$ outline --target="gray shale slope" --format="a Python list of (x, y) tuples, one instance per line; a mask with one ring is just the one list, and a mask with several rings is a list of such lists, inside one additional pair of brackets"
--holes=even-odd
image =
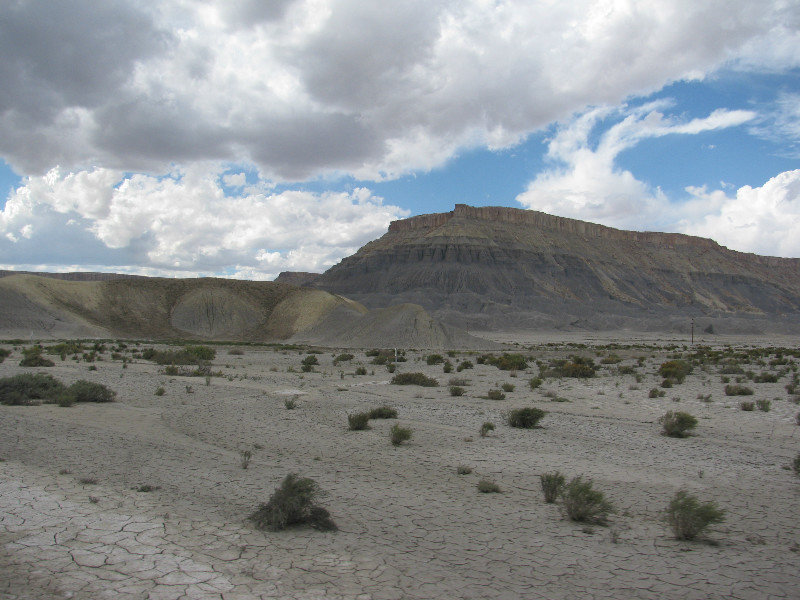
[(730, 250), (711, 240), (681, 234), (625, 231), (528, 210), (499, 207), (473, 207), (458, 204), (452, 212), (419, 216), (392, 222), (386, 235), (370, 243), (314, 280), (313, 286), (354, 299), (370, 308), (408, 302), (418, 304), (448, 324), (475, 329), (536, 328), (629, 329), (673, 331), (687, 331), (694, 317), (698, 327), (743, 333), (800, 330), (800, 259), (765, 257)]

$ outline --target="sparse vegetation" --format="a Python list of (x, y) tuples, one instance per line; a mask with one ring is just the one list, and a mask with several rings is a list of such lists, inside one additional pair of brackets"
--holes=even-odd
[(662, 363), (659, 368), (659, 374), (666, 379), (676, 383), (682, 383), (687, 375), (692, 372), (692, 366), (686, 361), (678, 359), (679, 360), (672, 360)]
[(765, 412), (769, 412), (771, 409), (771, 401), (768, 399), (757, 399), (756, 402), (756, 406), (760, 411)]
[(295, 398), (288, 398), (284, 400), (284, 405), (287, 410), (294, 410), (297, 406), (297, 402)]
[(724, 511), (718, 508), (714, 502), (700, 503), (697, 498), (686, 491), (682, 490), (677, 492), (669, 504), (666, 511), (666, 519), (678, 540), (692, 540), (710, 525), (722, 522), (724, 518)]
[(462, 465), (457, 467), (457, 474), (460, 475), (467, 475), (472, 473), (472, 467)]
[(42, 346), (36, 345), (22, 350), (23, 358), (19, 364), (24, 367), (50, 367), (54, 366), (54, 362), (42, 356)]
[(530, 389), (533, 390), (538, 388), (542, 385), (543, 381), (541, 377), (535, 377), (531, 379), (530, 378), (529, 383)]
[(657, 420), (662, 426), (662, 431), (665, 436), (680, 438), (688, 437), (691, 431), (697, 424), (697, 419), (689, 413), (677, 411), (669, 411)]
[(456, 396), (461, 396), (463, 395), (465, 391), (463, 387), (457, 386), (450, 386), (449, 391), (451, 396), (458, 397)]
[(427, 376), (420, 372), (411, 372), (409, 373), (399, 373), (392, 378), (391, 383), (395, 385), (417, 385), (425, 387), (433, 387), (438, 386), (438, 381), (435, 379)]
[(495, 428), (495, 425), (491, 422), (484, 422), (481, 427), (479, 432), (481, 437), (486, 437), (491, 430), (492, 432)]
[(240, 452), (240, 464), (241, 468), (245, 470), (248, 469), (250, 463), (252, 458), (252, 451), (248, 450), (244, 450)]
[(539, 422), (546, 414), (546, 412), (540, 409), (533, 407), (527, 407), (509, 411), (506, 418), (508, 425), (517, 428), (525, 428), (529, 429), (537, 427)]
[(726, 396), (738, 396), (753, 395), (753, 389), (743, 385), (735, 384), (727, 384), (724, 389)]
[(426, 363), (429, 365), (434, 365), (441, 364), (445, 361), (444, 357), (439, 354), (431, 354), (426, 357)]
[(397, 418), (398, 415), (397, 410), (387, 405), (371, 409), (368, 414), (369, 419), (392, 419)]
[(67, 388), (64, 393), (71, 398), (73, 402), (96, 402), (100, 403), (113, 402), (117, 393), (101, 384), (84, 380), (78, 380)]
[(503, 385), (502, 383), (501, 389), (505, 392), (509, 393), (514, 391), (515, 387), (513, 384), (508, 383), (504, 383)]
[(328, 511), (317, 503), (317, 498), (321, 495), (321, 491), (317, 483), (311, 479), (300, 477), (294, 473), (290, 473), (285, 478), (266, 503), (262, 505), (248, 518), (253, 521), (258, 529), (266, 529), (274, 531), (281, 530), (293, 525), (307, 524), (316, 529), (328, 531), (337, 529)]
[(505, 394), (501, 390), (497, 389), (490, 389), (487, 393), (487, 398), (491, 400), (505, 400)]
[(741, 401), (739, 405), (741, 411), (750, 412), (754, 411), (755, 407), (755, 403), (751, 401)]
[(40, 401), (50, 401), (55, 402), (58, 396), (64, 392), (65, 386), (59, 381), (50, 375), (39, 373), (25, 373), (0, 379), (0, 404), (11, 405), (25, 405), (36, 404)]
[(562, 497), (564, 510), (571, 521), (605, 524), (609, 513), (613, 510), (612, 505), (605, 498), (603, 493), (593, 488), (593, 483), (591, 479), (585, 479), (581, 476), (576, 476), (563, 488)]
[(540, 481), (546, 503), (555, 503), (558, 497), (561, 493), (563, 489), (565, 481), (565, 476), (558, 471), (541, 474), (540, 477)]
[(406, 428), (402, 427), (398, 424), (395, 424), (391, 429), (390, 438), (392, 445), (397, 446), (408, 440), (412, 438), (412, 432), (410, 428)]
[(662, 390), (660, 390), (657, 388), (652, 388), (649, 390), (648, 397), (651, 398), (657, 398), (664, 397), (666, 393)]

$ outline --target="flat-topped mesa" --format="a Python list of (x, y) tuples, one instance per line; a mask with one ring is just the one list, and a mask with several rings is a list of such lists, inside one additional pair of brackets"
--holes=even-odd
[(474, 207), (464, 204), (456, 204), (453, 211), (421, 215), (391, 222), (388, 231), (392, 233), (397, 233), (441, 227), (453, 219), (458, 218), (526, 226), (580, 236), (585, 239), (598, 238), (640, 244), (644, 243), (663, 248), (689, 247), (699, 249), (723, 249), (761, 264), (794, 268), (800, 270), (800, 259), (764, 256), (730, 250), (721, 246), (711, 239), (677, 233), (620, 230), (599, 224), (551, 215), (539, 211), (507, 207)]

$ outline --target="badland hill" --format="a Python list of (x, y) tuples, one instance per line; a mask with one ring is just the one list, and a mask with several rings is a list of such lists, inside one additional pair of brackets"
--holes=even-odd
[(392, 222), (386, 235), (369, 243), (313, 281), (313, 286), (357, 300), (370, 308), (404, 302), (419, 304), (449, 324), (476, 329), (536, 328), (635, 329), (640, 330), (687, 331), (693, 317), (700, 327), (731, 333), (800, 330), (800, 260), (760, 256), (730, 250), (709, 239), (669, 233), (626, 231), (523, 209), (458, 205), (451, 212), (419, 216)]

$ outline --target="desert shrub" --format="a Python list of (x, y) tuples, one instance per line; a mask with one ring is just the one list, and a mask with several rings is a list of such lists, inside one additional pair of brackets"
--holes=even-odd
[(206, 361), (211, 361), (215, 359), (216, 355), (216, 350), (212, 347), (201, 345), (188, 345), (184, 347), (184, 351), (188, 354), (195, 357), (197, 360)]
[(666, 378), (661, 382), (660, 387), (665, 388), (672, 388), (673, 386), (673, 380), (668, 378)]
[(776, 383), (778, 380), (778, 375), (774, 373), (764, 372), (755, 375), (751, 380), (755, 383)]
[(9, 350), (4, 348), (0, 348), (0, 363), (2, 363), (9, 355), (10, 357), (11, 351)]
[(634, 366), (624, 365), (617, 367), (616, 371), (618, 375), (637, 375), (637, 372)]
[(753, 391), (752, 388), (737, 384), (727, 384), (724, 389), (726, 396), (736, 396), (753, 395)]
[(500, 493), (501, 491), (500, 487), (496, 483), (486, 480), (482, 480), (477, 483), (477, 488), (480, 493)]
[(732, 362), (728, 362), (720, 368), (719, 373), (725, 375), (736, 375), (743, 374), (744, 370), (738, 363)]
[(504, 392), (508, 392), (509, 393), (514, 391), (515, 387), (513, 384), (508, 383), (504, 383), (501, 387)]
[(45, 353), (52, 355), (59, 355), (64, 356), (77, 354), (83, 351), (83, 347), (80, 343), (71, 341), (62, 342), (49, 346), (45, 349)]
[(754, 411), (755, 407), (755, 403), (751, 401), (741, 401), (739, 407), (740, 405), (740, 410), (748, 412)]
[(452, 363), (448, 360), (446, 360), (443, 365), (443, 372), (446, 373), (451, 373), (453, 368), (453, 367)]
[(438, 381), (435, 379), (427, 376), (420, 372), (412, 372), (410, 373), (399, 373), (392, 378), (391, 383), (397, 385), (417, 385), (427, 387), (433, 387), (438, 386)]
[(678, 383), (682, 383), (687, 375), (692, 372), (692, 366), (686, 361), (678, 359), (664, 362), (660, 365), (658, 373), (663, 377)]
[(597, 368), (592, 359), (590, 358), (574, 355), (568, 360), (560, 359), (551, 361), (548, 368), (543, 370), (542, 374), (547, 377), (552, 377), (589, 378), (594, 376)]
[(347, 362), (352, 360), (355, 358), (353, 354), (347, 353), (342, 353), (338, 355), (333, 360), (334, 364), (338, 364), (340, 362)]
[(392, 363), (390, 363), (386, 365), (387, 371), (390, 373), (394, 373), (396, 369), (396, 365)]
[(156, 389), (155, 394), (157, 396), (162, 396), (164, 395), (166, 390), (165, 389), (163, 386), (160, 386)]
[(800, 476), (800, 453), (798, 453), (798, 454), (794, 459), (792, 465), (792, 469), (795, 474), (795, 475)]
[(293, 410), (297, 407), (297, 403), (295, 399), (293, 398), (288, 398), (284, 400), (284, 405), (287, 410)]
[(462, 475), (466, 475), (472, 473), (472, 467), (462, 465), (457, 467), (457, 474)]
[(593, 483), (591, 479), (585, 479), (581, 476), (577, 476), (564, 486), (561, 494), (565, 511), (570, 520), (581, 522), (587, 522), (601, 524), (605, 523), (608, 515), (612, 510), (612, 505), (605, 498), (603, 493), (593, 488)]
[(158, 351), (151, 349), (146, 350), (141, 354), (146, 360), (150, 360), (160, 365), (184, 365), (199, 364), (201, 360), (196, 355), (189, 352), (185, 348), (181, 350), (172, 350)]
[(11, 405), (25, 405), (34, 404), (38, 401), (55, 401), (66, 389), (62, 383), (50, 375), (38, 373), (24, 373), (0, 379), (0, 404)]
[(657, 420), (662, 426), (662, 431), (665, 436), (682, 438), (690, 436), (690, 432), (697, 424), (697, 419), (689, 413), (676, 411), (677, 412), (669, 411)]
[(250, 462), (252, 458), (252, 450), (244, 450), (240, 452), (240, 465), (243, 470), (248, 469)]
[(389, 406), (385, 405), (380, 407), (374, 408), (369, 411), (368, 415), (370, 419), (390, 419), (397, 418), (397, 410)]
[(228, 350), (228, 354), (231, 355), (236, 356), (240, 356), (244, 355), (244, 351), (240, 349), (236, 348), (235, 348)]
[(369, 413), (362, 412), (360, 413), (354, 413), (348, 415), (348, 424), (350, 430), (355, 431), (365, 430), (369, 428), (368, 424), (369, 420)]
[(484, 422), (481, 427), (479, 432), (481, 437), (486, 437), (490, 431), (496, 430), (495, 429), (495, 425), (493, 423), (489, 422)]
[(768, 399), (756, 399), (756, 405), (759, 410), (763, 412), (769, 412), (771, 408), (771, 401)]
[(507, 415), (506, 419), (509, 426), (519, 428), (528, 428), (528, 429), (537, 427), (538, 423), (546, 414), (546, 412), (540, 409), (532, 407), (511, 410)]
[(390, 432), (390, 438), (392, 445), (399, 446), (405, 441), (409, 440), (412, 436), (412, 432), (410, 428), (406, 428), (402, 427), (398, 424), (395, 424), (392, 428)]
[(714, 502), (700, 503), (697, 498), (691, 495), (686, 491), (682, 490), (677, 492), (669, 504), (666, 511), (666, 519), (677, 539), (682, 540), (692, 540), (708, 526), (724, 521), (724, 511), (718, 508)]
[(617, 355), (612, 353), (605, 357), (600, 360), (600, 364), (618, 364), (623, 360)]
[(795, 421), (798, 426), (800, 426), (800, 413), (799, 411), (795, 417)]
[(542, 385), (543, 381), (541, 377), (535, 377), (531, 379), (530, 378), (529, 383), (530, 389), (536, 389), (538, 388)]
[(23, 358), (20, 363), (20, 366), (27, 367), (50, 367), (54, 366), (54, 362), (42, 356), (42, 346), (36, 345), (22, 350)]
[(465, 386), (469, 385), (469, 381), (465, 378), (453, 377), (448, 380), (448, 385), (453, 386)]
[(318, 484), (310, 478), (303, 478), (291, 472), (285, 478), (269, 499), (267, 503), (262, 505), (249, 517), (259, 529), (280, 530), (296, 524), (308, 524), (316, 529), (325, 530), (336, 530), (337, 528), (326, 509), (317, 504), (317, 498), (321, 493)]
[(487, 393), (487, 398), (491, 400), (501, 400), (505, 399), (505, 394), (501, 390), (497, 389), (490, 389)]
[(64, 393), (71, 398), (75, 402), (97, 402), (102, 403), (109, 402), (113, 402), (116, 395), (114, 391), (101, 384), (84, 380), (78, 380), (67, 388)]
[(565, 476), (558, 471), (541, 474), (540, 477), (540, 481), (546, 503), (554, 503), (558, 497), (562, 490), (565, 482)]
[(472, 362), (468, 360), (462, 360), (458, 365), (456, 369), (458, 373), (466, 369), (470, 369), (474, 368), (474, 366)]
[(316, 355), (312, 354), (310, 354), (303, 358), (301, 362), (302, 365), (314, 366), (319, 364), (319, 362)]
[(431, 354), (426, 357), (426, 363), (429, 365), (433, 365), (440, 364), (444, 362), (444, 357), (439, 354)]
[(522, 370), (527, 369), (528, 365), (524, 356), (520, 354), (513, 354), (505, 353), (498, 357), (491, 355), (485, 361), (501, 370)]
[(451, 396), (455, 396), (454, 397), (463, 395), (465, 391), (463, 387), (457, 386), (450, 386), (449, 391)]
[(662, 390), (657, 389), (659, 388), (651, 388), (648, 394), (649, 399), (650, 398), (655, 398), (664, 397), (666, 393)]

